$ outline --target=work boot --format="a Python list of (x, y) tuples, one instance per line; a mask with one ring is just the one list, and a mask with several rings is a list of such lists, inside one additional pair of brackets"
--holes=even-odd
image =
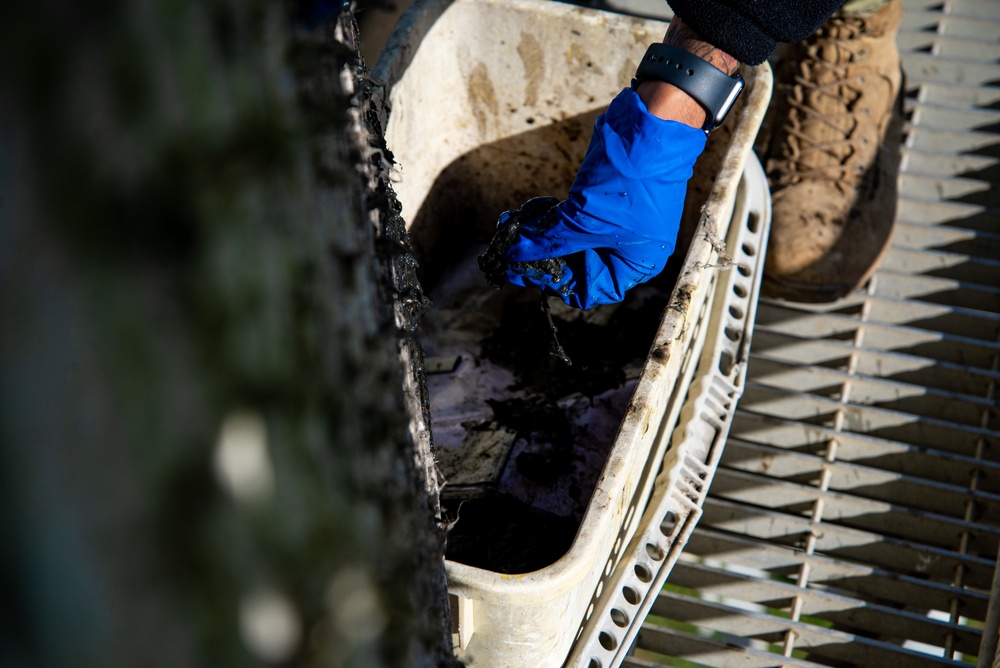
[(764, 159), (773, 197), (773, 217), (762, 288), (767, 296), (802, 302), (830, 302), (848, 294), (868, 280), (888, 248), (896, 213), (902, 120), (902, 77), (895, 37), (902, 15), (902, 0), (890, 0), (873, 13), (835, 16), (804, 42), (787, 46), (777, 68), (772, 134)]

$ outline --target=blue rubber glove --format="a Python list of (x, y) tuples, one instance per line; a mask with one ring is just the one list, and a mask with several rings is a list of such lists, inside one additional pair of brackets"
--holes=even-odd
[(535, 286), (577, 308), (622, 301), (626, 291), (660, 273), (675, 247), (688, 180), (707, 140), (704, 131), (678, 122), (662, 120), (649, 112), (634, 90), (625, 89), (613, 100), (607, 112), (598, 117), (588, 150), (566, 200), (544, 197), (530, 200), (519, 209), (501, 214), (497, 232), (487, 251), (478, 262), (489, 282), (499, 288), (505, 281), (522, 287)]

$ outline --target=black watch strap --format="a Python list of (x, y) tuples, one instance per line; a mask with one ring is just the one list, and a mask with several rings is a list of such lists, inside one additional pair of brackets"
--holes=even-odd
[(649, 46), (636, 71), (634, 88), (644, 79), (656, 79), (672, 84), (683, 90), (701, 104), (706, 110), (705, 132), (709, 132), (722, 123), (744, 87), (744, 81), (739, 74), (731, 76), (699, 57), (678, 47), (660, 43)]

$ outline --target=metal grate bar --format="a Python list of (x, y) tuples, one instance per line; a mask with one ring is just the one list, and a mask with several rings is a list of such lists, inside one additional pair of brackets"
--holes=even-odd
[(857, 563), (825, 555), (807, 555), (800, 551), (789, 550), (784, 546), (746, 536), (732, 534), (701, 526), (689, 541), (688, 556), (724, 564), (726, 568), (737, 572), (756, 571), (761, 578), (775, 579), (794, 584), (796, 574), (805, 566), (811, 573), (811, 588), (819, 586), (853, 596), (861, 600), (891, 607), (910, 608), (945, 609), (956, 597), (970, 617), (981, 619), (985, 616), (989, 597), (981, 592), (970, 590), (954, 590), (950, 585), (931, 581), (922, 576), (911, 576), (882, 569), (869, 564)]
[[(932, 128), (921, 128), (921, 132), (914, 134), (914, 140), (909, 144), (909, 148), (930, 151), (946, 151), (950, 149), (961, 153), (984, 154), (995, 149), (996, 136), (991, 133)], [(909, 199), (903, 196), (903, 200)]]
[(964, 394), (943, 391), (930, 387), (859, 374), (851, 374), (842, 369), (816, 366), (807, 368), (770, 359), (762, 359), (754, 364), (753, 381), (762, 386), (777, 389), (794, 386), (799, 393), (836, 398), (843, 384), (850, 382), (853, 401), (860, 403), (937, 420), (959, 423), (963, 425), (978, 426), (981, 420), (983, 407), (991, 406), (989, 399)]
[[(923, 103), (952, 108), (960, 111), (979, 108), (995, 108), (1000, 98), (1000, 89), (991, 86), (975, 87), (953, 84), (930, 82), (924, 82), (914, 89), (908, 89), (908, 94), (914, 93), (913, 97)], [(941, 150), (946, 153), (949, 147), (943, 146)]]
[(986, 39), (979, 40), (922, 32), (908, 32), (900, 35), (897, 40), (900, 48), (909, 51), (931, 53), (945, 58), (964, 59), (981, 62), (988, 62), (1000, 60), (1000, 44)]
[(996, 19), (997, 13), (993, 4), (995, 0), (949, 0), (947, 4), (939, 0), (907, 0), (904, 6), (907, 12), (915, 12), (919, 10), (932, 10), (936, 12), (944, 11), (951, 15), (957, 15), (975, 18)]
[[(995, 159), (987, 156), (966, 155), (954, 155), (922, 151), (915, 149), (907, 149), (902, 152), (910, 174), (936, 175), (943, 176), (976, 176), (994, 183), (1000, 181), (1000, 168), (997, 167)], [(996, 240), (996, 235), (988, 235)], [(995, 257), (994, 252), (989, 253)], [(940, 108), (934, 108), (936, 112)]]
[(786, 481), (815, 481), (824, 473), (829, 476), (828, 485), (829, 489), (851, 494), (855, 497), (891, 503), (912, 509), (964, 519), (967, 504), (972, 500), (982, 508), (978, 520), (984, 524), (1000, 526), (1000, 495), (987, 493), (980, 490), (972, 491), (961, 485), (954, 485), (842, 461), (826, 464), (822, 458), (761, 444), (750, 443), (739, 439), (730, 439), (727, 445), (727, 464), (737, 470), (770, 475)]
[[(954, 536), (967, 531), (976, 538), (976, 554), (990, 556), (986, 559), (990, 565), (999, 545), (997, 528), (968, 522), (897, 504), (836, 492), (817, 492), (816, 484), (801, 484), (734, 470), (719, 470), (713, 484), (713, 494), (717, 497), (747, 505), (769, 506), (789, 514), (808, 515), (814, 503), (823, 501), (825, 522), (839, 527), (859, 529), (906, 541), (947, 549), (954, 544)], [(773, 502), (776, 494), (780, 495), (782, 505), (776, 506)]]
[(892, 351), (854, 347), (842, 341), (830, 339), (809, 340), (787, 335), (780, 331), (758, 330), (755, 336), (755, 359), (770, 360), (799, 365), (811, 364), (815, 366), (838, 369), (846, 368), (848, 362), (852, 360), (857, 375), (879, 377), (940, 390), (974, 396), (983, 396), (991, 383), (1000, 379), (1000, 375), (945, 361), (933, 361), (923, 357)]
[[(896, 325), (929, 330), (934, 332), (987, 342), (995, 345), (1000, 329), (1000, 314), (911, 300), (901, 301), (878, 297), (878, 288), (874, 287), (871, 294), (865, 296), (864, 300), (854, 300), (844, 301), (839, 304), (837, 313), (854, 314), (859, 317), (861, 306), (867, 306), (869, 310), (878, 314), (878, 320), (865, 319), (876, 326)], [(849, 331), (855, 334), (866, 329), (855, 317)]]
[[(926, 103), (910, 100), (906, 106), (910, 129), (933, 130), (946, 131), (961, 128), (967, 131), (987, 134), (991, 128), (1000, 123), (1000, 112), (993, 109), (965, 108), (958, 108)], [(941, 175), (941, 170), (934, 170), (929, 173)], [(950, 155), (950, 152), (941, 152), (945, 155)]]
[(1000, 204), (1000, 191), (996, 190), (990, 182), (974, 179), (969, 179), (948, 175), (941, 177), (910, 174), (904, 176), (901, 180), (900, 191), (903, 196), (917, 200), (924, 199), (923, 194), (932, 193), (937, 197), (942, 197), (953, 200), (989, 207), (995, 210)]
[(809, 519), (779, 511), (771, 511), (721, 499), (713, 496), (705, 500), (703, 521), (716, 528), (738, 534), (751, 536), (793, 549), (806, 550), (809, 542), (814, 541), (813, 551), (843, 559), (871, 565), (914, 577), (927, 577), (943, 581), (949, 580), (956, 567), (962, 566), (968, 574), (967, 585), (987, 589), (992, 581), (994, 559), (963, 554), (959, 551), (945, 549), (898, 539), (872, 532), (848, 528), (823, 521), (821, 530), (813, 530), (813, 523)]
[(812, 618), (815, 623), (832, 622), (839, 627), (861, 635), (876, 637), (912, 637), (928, 644), (937, 644), (943, 647), (943, 640), (949, 634), (954, 634), (964, 650), (973, 653), (977, 650), (982, 637), (982, 630), (932, 619), (916, 613), (869, 602), (862, 603), (852, 597), (817, 588), (804, 589), (788, 583), (762, 577), (757, 573), (738, 573), (725, 568), (690, 562), (690, 558), (676, 565), (671, 575), (671, 585), (703, 598), (713, 598), (748, 602), (773, 611), (780, 611), (788, 608), (795, 597), (802, 598), (801, 618)]
[[(772, 668), (777, 665), (774, 653), (754, 646), (753, 642), (742, 638), (720, 634), (705, 635), (653, 624), (644, 624), (637, 638), (638, 649), (635, 656), (628, 657), (622, 665), (631, 668), (650, 668), (664, 664), (659, 660), (661, 656), (674, 654), (686, 658), (685, 667), (696, 666), (718, 666), (728, 668)], [(792, 658), (782, 658), (780, 665), (789, 668), (814, 668), (817, 664)], [(649, 656), (654, 660), (645, 660), (643, 656)]]
[[(945, 83), (951, 85), (957, 84), (972, 87), (992, 85), (997, 75), (995, 65), (964, 59), (945, 58), (938, 55), (918, 52), (911, 52), (903, 56), (903, 62), (907, 77), (908, 86), (920, 83)], [(1000, 28), (1000, 22), (971, 20), (975, 25), (975, 30), (983, 37), (991, 36), (995, 39), (997, 32)]]
[[(924, 357), (930, 360), (952, 362), (982, 369), (992, 369), (992, 362), (1000, 347), (996, 342), (971, 338), (962, 334), (951, 334), (904, 324), (891, 325), (876, 323), (866, 323), (864, 348), (904, 352)], [(768, 304), (767, 308), (758, 314), (757, 327), (764, 329), (771, 329), (802, 338), (822, 338), (846, 341), (852, 341), (859, 327), (856, 319), (833, 313), (812, 313), (777, 304)]]
[[(900, 267), (914, 268), (922, 267), (925, 277), (933, 277), (951, 279), (974, 286), (988, 285), (999, 269), (996, 262), (972, 259), (957, 252), (919, 253), (907, 248), (897, 247), (889, 251), (883, 263), (885, 273), (898, 273)], [(913, 234), (913, 229), (907, 229), (907, 223), (903, 222), (899, 225), (900, 241), (904, 241), (906, 236)], [(978, 235), (966, 243), (971, 245), (984, 242)], [(951, 248), (956, 251), (961, 251), (962, 242), (956, 242)]]
[(766, 416), (759, 416), (748, 413), (738, 413), (733, 425), (738, 437), (814, 455), (822, 459), (827, 444), (836, 437), (838, 445), (838, 460), (863, 464), (899, 474), (931, 479), (943, 483), (967, 487), (969, 480), (979, 471), (989, 472), (979, 489), (993, 493), (1000, 493), (1000, 482), (991, 482), (1000, 477), (1000, 465), (935, 449), (910, 446), (887, 439), (874, 438), (863, 434), (839, 433), (832, 429), (800, 422), (779, 420)]
[(813, 624), (800, 622), (754, 609), (746, 604), (738, 606), (665, 591), (653, 606), (652, 615), (667, 615), (681, 623), (696, 624), (721, 634), (777, 645), (783, 644), (787, 633), (794, 634), (796, 647), (808, 651), (812, 661), (839, 661), (848, 660), (867, 666), (910, 668), (936, 667), (942, 665), (938, 659), (875, 639)]
[[(987, 429), (962, 425), (928, 416), (917, 417), (900, 411), (852, 404), (840, 409), (842, 401), (765, 387), (755, 383), (748, 383), (744, 399), (746, 411), (765, 414), (783, 419), (832, 428), (838, 433), (862, 433), (920, 447), (930, 447), (968, 457), (975, 457), (979, 439), (991, 437), (991, 432)], [(835, 426), (837, 419), (843, 421), (843, 425)]]
[(898, 216), (901, 221), (913, 224), (939, 224), (964, 229), (989, 231), (994, 229), (996, 217), (989, 214), (984, 207), (970, 204), (950, 202), (923, 201), (908, 199), (900, 199), (898, 206)]
[(972, 15), (943, 15), (938, 11), (917, 11), (908, 9), (902, 20), (901, 31), (907, 32), (930, 33), (934, 32), (951, 37), (973, 40), (996, 41), (996, 21), (983, 20), (983, 17)]
[[(951, 305), (958, 308), (969, 310), (993, 309), (1000, 305), (1000, 290), (992, 286), (947, 277), (927, 276), (914, 277), (908, 274), (895, 273), (889, 270), (884, 270), (877, 285), (874, 289), (880, 296), (900, 300), (920, 300), (927, 303)], [(1000, 270), (1000, 266), (989, 268), (983, 267), (984, 273)]]

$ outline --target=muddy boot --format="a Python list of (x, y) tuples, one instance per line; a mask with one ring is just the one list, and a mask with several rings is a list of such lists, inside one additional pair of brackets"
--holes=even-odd
[(849, 294), (869, 278), (888, 248), (896, 213), (902, 118), (902, 77), (895, 37), (902, 15), (902, 0), (890, 0), (874, 12), (832, 17), (819, 31), (802, 43), (787, 46), (778, 66), (772, 122), (773, 133), (766, 152), (765, 164), (773, 196), (773, 219), (762, 289), (767, 296), (803, 302), (830, 302)]

